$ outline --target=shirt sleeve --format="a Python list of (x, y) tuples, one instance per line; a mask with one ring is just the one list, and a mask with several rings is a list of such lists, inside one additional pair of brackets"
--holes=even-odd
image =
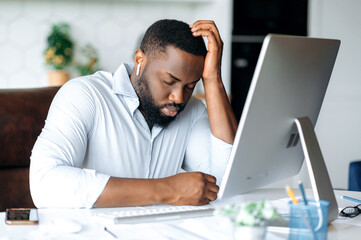
[(217, 138), (212, 134), (210, 130), (209, 121), (208, 117), (207, 110), (203, 104), (199, 103), (197, 107), (197, 115), (196, 120), (191, 129), (187, 147), (183, 167), (184, 170), (189, 171), (199, 171), (210, 174), (216, 177), (218, 186), (220, 185), (223, 177), (230, 154), (232, 149), (232, 145), (225, 142)]
[(30, 188), (32, 197), (35, 204), (38, 208), (54, 207), (65, 208), (91, 208), (102, 192), (110, 176), (98, 172), (90, 169), (83, 169), (82, 167), (87, 147), (87, 136), (90, 134), (95, 116), (95, 104), (90, 90), (81, 81), (71, 80), (61, 88), (55, 97), (51, 105), (45, 125), (33, 148), (31, 157), (30, 170)]

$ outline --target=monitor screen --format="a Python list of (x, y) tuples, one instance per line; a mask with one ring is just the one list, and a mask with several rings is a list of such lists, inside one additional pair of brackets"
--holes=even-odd
[(314, 127), (324, 98), (340, 44), (338, 40), (310, 38), (270, 34), (265, 38), (250, 87), (237, 131), (228, 165), (220, 187), (219, 198), (224, 198), (246, 192), (295, 175), (299, 172), (305, 157), (299, 139), (299, 132), (294, 119), (308, 117)]

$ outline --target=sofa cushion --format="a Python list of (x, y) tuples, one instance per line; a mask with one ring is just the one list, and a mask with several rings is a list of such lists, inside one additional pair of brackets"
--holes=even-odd
[(21, 167), (29, 166), (29, 159), (33, 146), (45, 123), (45, 121), (51, 102), (59, 87), (51, 87), (46, 88), (18, 89), (0, 89), (0, 168)]

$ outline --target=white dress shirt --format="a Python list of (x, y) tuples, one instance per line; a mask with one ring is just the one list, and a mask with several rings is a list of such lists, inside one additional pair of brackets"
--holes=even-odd
[(102, 71), (89, 76), (82, 77), (71, 80), (62, 87), (56, 95), (51, 105), (45, 125), (33, 148), (30, 167), (30, 187), (33, 200), (37, 208), (48, 207), (91, 208), (102, 192), (110, 176), (128, 178), (161, 178), (176, 174), (182, 168), (187, 171), (200, 171), (214, 175), (219, 183), (223, 175), (232, 146), (216, 138), (210, 133), (209, 122), (206, 108), (200, 100), (192, 97), (184, 109), (168, 127), (164, 128), (156, 125), (150, 130), (142, 114), (138, 109), (139, 100), (131, 83), (129, 76), (133, 69), (132, 65), (122, 64), (114, 74)]

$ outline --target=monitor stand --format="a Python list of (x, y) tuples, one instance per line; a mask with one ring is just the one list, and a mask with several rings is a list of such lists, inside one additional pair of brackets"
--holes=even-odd
[(312, 188), (315, 200), (325, 200), (330, 202), (329, 213), (329, 223), (336, 219), (338, 215), (338, 207), (332, 186), (326, 166), (319, 145), (312, 123), (308, 117), (304, 117), (300, 118), (296, 118), (295, 121), (300, 137), (301, 143), (305, 158)]

